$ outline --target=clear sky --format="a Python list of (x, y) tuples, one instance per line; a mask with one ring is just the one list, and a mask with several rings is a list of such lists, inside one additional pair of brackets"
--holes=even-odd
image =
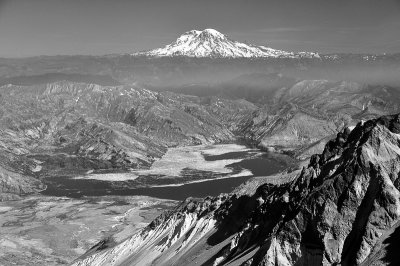
[(260, 45), (291, 51), (313, 51), (325, 53), (338, 52), (354, 52), (387, 53), (400, 52), (400, 0), (0, 0), (0, 57), (7, 57), (64, 54), (96, 54), (125, 53), (151, 49), (163, 46), (175, 40), (181, 34), (192, 29), (214, 28), (234, 39)]

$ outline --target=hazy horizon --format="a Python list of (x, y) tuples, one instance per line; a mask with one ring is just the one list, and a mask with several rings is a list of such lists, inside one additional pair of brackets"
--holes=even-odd
[(389, 0), (379, 3), (373, 0), (328, 1), (308, 0), (301, 1), (287, 0), (249, 0), (228, 0), (210, 1), (179, 0), (163, 1), (159, 0), (139, 1), (116, 0), (111, 2), (103, 0), (72, 0), (68, 1), (54, 0), (0, 0), (0, 35), (2, 39), (0, 46), (0, 57), (25, 57), (45, 55), (97, 55), (129, 53), (157, 48), (172, 42), (183, 33), (193, 29), (202, 30), (206, 28), (213, 28), (236, 40), (288, 51), (310, 51), (322, 53), (377, 53), (400, 53), (400, 0)]

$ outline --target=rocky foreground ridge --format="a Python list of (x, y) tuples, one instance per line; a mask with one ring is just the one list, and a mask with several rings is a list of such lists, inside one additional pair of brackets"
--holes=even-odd
[(254, 191), (251, 182), (231, 194), (200, 200), (187, 200), (174, 210), (159, 217), (143, 230), (117, 245), (104, 241), (91, 249), (85, 256), (77, 260), (73, 265), (273, 265), (396, 265), (400, 260), (396, 247), (399, 240), (400, 202), (400, 115), (391, 115), (359, 123), (352, 131), (349, 127), (337, 134), (336, 138), (328, 142), (323, 152), (312, 156), (308, 166), (298, 172), (280, 176), (281, 180), (268, 178), (264, 181), (275, 180), (261, 185)]

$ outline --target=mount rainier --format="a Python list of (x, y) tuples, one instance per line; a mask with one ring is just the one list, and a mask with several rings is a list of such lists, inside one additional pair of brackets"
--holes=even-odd
[(301, 52), (297, 53), (278, 50), (263, 46), (256, 46), (235, 41), (228, 38), (223, 34), (213, 29), (206, 29), (202, 31), (192, 30), (187, 32), (182, 35), (174, 42), (164, 47), (144, 52), (135, 53), (131, 55), (138, 56), (165, 57), (185, 56), (192, 57), (232, 58), (263, 58), (261, 57), (270, 58), (319, 58), (318, 53), (308, 52)]

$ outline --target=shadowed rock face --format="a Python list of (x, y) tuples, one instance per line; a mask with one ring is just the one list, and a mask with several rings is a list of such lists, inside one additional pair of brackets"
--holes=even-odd
[(164, 265), (357, 265), (373, 263), (377, 265), (398, 260), (399, 256), (393, 252), (396, 243), (400, 212), (399, 176), (400, 172), (400, 115), (383, 117), (358, 124), (353, 130), (347, 129), (337, 134), (336, 138), (328, 142), (322, 153), (311, 157), (310, 162), (292, 181), (276, 185), (269, 183), (260, 186), (253, 195), (247, 195), (243, 186), (238, 193), (198, 201), (188, 200), (175, 210), (160, 217), (141, 232), (110, 249), (102, 250), (76, 262), (76, 265), (125, 265), (138, 263)]
[[(274, 210), (281, 210), (281, 219), (271, 229), (266, 227), (267, 239), (261, 246), (263, 251), (258, 253), (253, 260), (253, 265), (275, 265), (276, 259), (284, 264), (311, 265), (329, 265), (333, 264), (350, 265), (360, 264), (367, 259), (375, 245), (379, 242), (382, 235), (393, 227), (399, 219), (400, 209), (398, 179), (400, 171), (400, 140), (399, 135), (400, 121), (398, 116), (383, 117), (359, 125), (350, 133), (346, 131), (338, 134), (336, 139), (329, 142), (321, 155), (316, 155), (311, 158), (309, 167), (304, 169), (298, 178), (292, 183), (288, 184), (286, 188), (272, 191), (268, 186), (259, 188), (259, 193), (264, 202), (264, 213)], [(284, 204), (277, 209), (272, 207), (278, 204)], [(256, 217), (263, 219), (262, 211)], [(266, 224), (257, 222), (254, 224)]]

